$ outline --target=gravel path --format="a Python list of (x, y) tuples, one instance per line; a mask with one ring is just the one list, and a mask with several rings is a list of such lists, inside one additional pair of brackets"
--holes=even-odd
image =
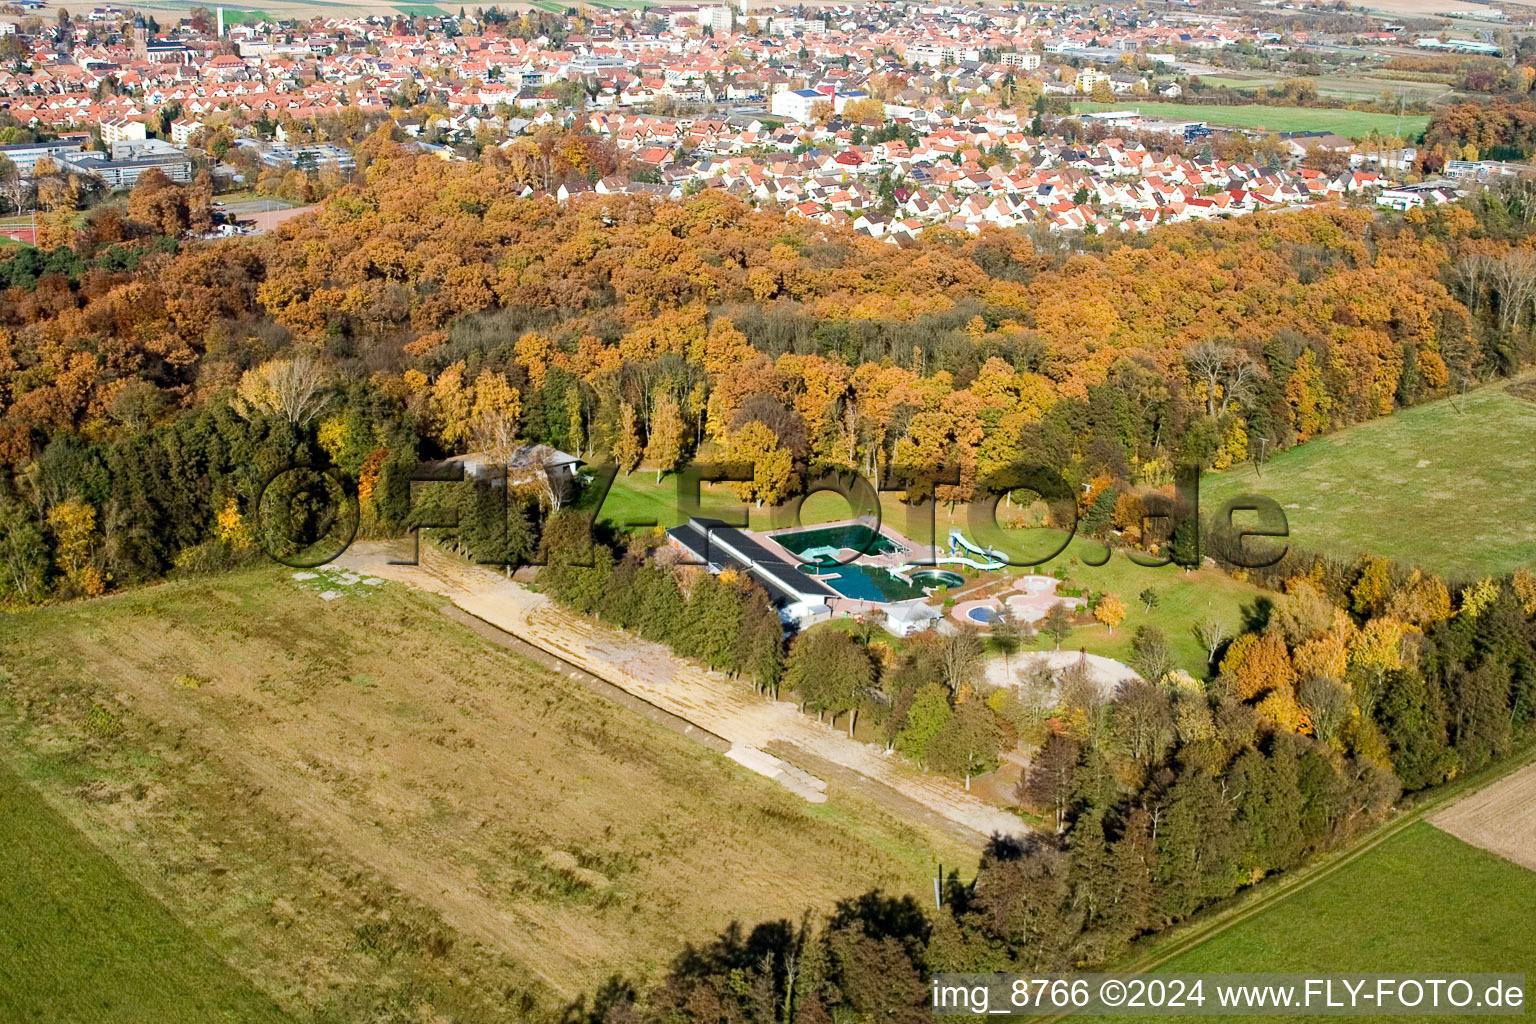
[(785, 771), (764, 751), (769, 745), (792, 766), (795, 749), (850, 771), (861, 792), (898, 813), (911, 809), (908, 800), (976, 836), (1024, 835), (1029, 829), (1018, 817), (979, 801), (954, 781), (921, 771), (894, 754), (849, 738), (841, 732), (800, 713), (792, 704), (767, 700), (753, 693), (749, 687), (676, 656), (662, 646), (583, 618), (493, 571), (461, 563), (424, 543), (419, 566), (391, 565), (389, 559), (408, 557), (410, 545), (357, 542), (337, 562), (345, 568), (402, 582), (444, 596), (460, 608), (730, 742), (737, 750), (731, 758), (784, 784), (808, 799), (822, 781), (802, 770)]

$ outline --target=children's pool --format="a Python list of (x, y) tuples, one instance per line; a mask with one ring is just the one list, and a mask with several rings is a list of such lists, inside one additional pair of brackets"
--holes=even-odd
[(918, 569), (909, 573), (910, 578), (915, 582), (926, 587), (947, 587), (951, 588), (963, 585), (965, 581), (964, 577), (957, 573), (948, 570), (938, 569)]

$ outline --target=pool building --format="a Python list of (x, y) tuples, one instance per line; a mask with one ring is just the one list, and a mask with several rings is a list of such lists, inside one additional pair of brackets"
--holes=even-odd
[(959, 573), (920, 564), (925, 559), (914, 544), (884, 525), (876, 527), (857, 521), (760, 533), (730, 526), (716, 519), (695, 518), (667, 532), (669, 546), (689, 562), (706, 566), (714, 573), (730, 567), (749, 575), (765, 589), (786, 622), (801, 627), (837, 616), (883, 614), (887, 629), (898, 636), (930, 626), (942, 616), (941, 610), (926, 603), (935, 589), (959, 586), (966, 581)]

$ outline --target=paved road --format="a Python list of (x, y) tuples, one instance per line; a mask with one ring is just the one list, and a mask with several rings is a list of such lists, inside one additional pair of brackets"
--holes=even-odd
[[(941, 822), (963, 831), (971, 841), (997, 834), (1020, 836), (1029, 830), (1019, 818), (974, 798), (955, 782), (919, 770), (896, 755), (856, 740), (799, 712), (792, 704), (763, 699), (747, 686), (673, 655), (667, 648), (585, 619), (491, 570), (468, 565), (422, 544), (420, 566), (391, 565), (389, 560), (408, 556), (410, 544), (356, 543), (338, 561), (343, 567), (401, 582), (442, 595), (467, 612), (619, 688), (728, 741), (740, 754), (732, 758), (761, 772), (768, 749), (800, 770), (794, 780), (815, 789), (815, 764), (826, 763), (840, 768), (838, 782), (847, 782), (894, 811), (911, 817), (917, 808), (927, 824)], [(794, 765), (797, 751), (807, 755), (804, 764)]]

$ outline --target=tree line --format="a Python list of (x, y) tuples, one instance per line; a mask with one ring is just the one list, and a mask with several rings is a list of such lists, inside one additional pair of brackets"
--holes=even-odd
[[(1131, 945), (1275, 873), (1291, 870), (1376, 826), (1404, 792), (1420, 791), (1488, 763), (1531, 739), (1536, 701), (1536, 579), (1521, 574), (1468, 588), (1456, 613), (1404, 634), (1390, 650), (1394, 668), (1346, 657), (1336, 668), (1313, 664), (1301, 689), (1311, 720), (1304, 729), (1285, 728), (1256, 707), (1238, 645), (1276, 643), (1283, 652), (1309, 609), (1358, 616), (1297, 589), (1256, 613), (1266, 619), (1234, 640), (1209, 681), (1180, 677), (1130, 684), (1105, 701), (1078, 687), (1064, 697), (1016, 795), (1041, 826), (1027, 841), (993, 840), (969, 883), (952, 873), (943, 882), (941, 908), (932, 910), (876, 892), (843, 902), (823, 919), (761, 925), (744, 938), (736, 925), (711, 947), (686, 950), (663, 980), (644, 991), (615, 982), (587, 1008), (590, 1019), (615, 1024), (717, 1020), (795, 1024), (841, 1019), (843, 1013), (917, 1022), (929, 1016), (928, 977), (937, 972), (1034, 972), (1083, 970), (1113, 964)], [(1384, 576), (1375, 561), (1319, 567), (1361, 603), (1381, 597), (1390, 602), (1420, 585), (1423, 575)]]

